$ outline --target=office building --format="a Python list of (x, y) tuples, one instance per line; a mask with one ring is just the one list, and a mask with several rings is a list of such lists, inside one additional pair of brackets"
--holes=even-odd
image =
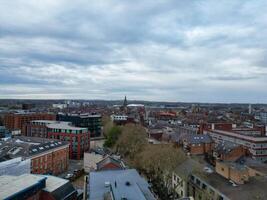
[(74, 126), (78, 127), (87, 128), (89, 131), (91, 135), (89, 136), (93, 137), (97, 137), (101, 135), (102, 127), (102, 116), (98, 114), (59, 114), (57, 115), (57, 119), (58, 121), (62, 121), (71, 122)]

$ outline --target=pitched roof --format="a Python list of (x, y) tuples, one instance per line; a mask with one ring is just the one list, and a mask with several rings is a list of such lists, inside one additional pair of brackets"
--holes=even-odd
[(106, 157), (95, 165), (97, 165), (97, 170), (102, 170), (104, 167), (106, 165), (110, 163), (111, 163), (117, 166), (119, 170), (120, 169), (124, 169), (124, 167), (121, 161), (114, 158), (110, 156), (108, 156)]

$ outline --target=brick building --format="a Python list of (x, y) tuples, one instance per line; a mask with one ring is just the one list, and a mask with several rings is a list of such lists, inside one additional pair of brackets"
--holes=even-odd
[(190, 153), (191, 154), (199, 155), (212, 152), (212, 151), (214, 147), (214, 143), (209, 135), (188, 134), (187, 134), (183, 137), (182, 141), (184, 150)]
[(0, 161), (8, 160), (14, 158), (21, 157), (26, 160), (26, 159), (30, 159), (31, 163), (31, 173), (38, 174), (50, 174), (57, 175), (64, 172), (68, 169), (69, 159), (69, 144), (66, 142), (48, 139), (32, 137), (17, 136), (1, 142), (0, 147)]
[(90, 133), (87, 128), (85, 128), (73, 127), (66, 122), (64, 123), (56, 123), (48, 124), (47, 127), (48, 128), (47, 132), (48, 138), (57, 139), (59, 140), (68, 142), (70, 145), (69, 154), (71, 159), (82, 159), (85, 151), (88, 151), (90, 147)]
[(22, 112), (20, 113), (10, 113), (5, 115), (4, 118), (4, 124), (7, 129), (11, 130), (20, 129), (22, 132), (23, 135), (25, 132), (24, 128), (23, 130), (23, 125), (31, 121), (36, 120), (56, 120), (56, 115), (47, 113), (32, 113)]
[(25, 136), (33, 137), (37, 137), (46, 138), (48, 137), (47, 130), (47, 125), (56, 123), (60, 123), (60, 122), (52, 120), (33, 120), (23, 125), (24, 133)]
[(214, 126), (210, 129), (203, 130), (205, 134), (209, 134), (215, 142), (217, 144), (223, 141), (231, 142), (235, 144), (240, 145), (250, 154), (252, 158), (263, 162), (267, 160), (267, 138), (266, 134), (265, 127), (247, 128), (237, 128), (235, 127), (230, 130), (215, 129)]

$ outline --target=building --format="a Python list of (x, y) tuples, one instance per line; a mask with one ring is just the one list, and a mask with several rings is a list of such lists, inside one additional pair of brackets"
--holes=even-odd
[(190, 153), (191, 154), (199, 155), (208, 153), (212, 152), (214, 145), (212, 138), (208, 135), (190, 134), (185, 134), (182, 139), (183, 139), (183, 147), (185, 151)]
[(130, 169), (126, 170), (113, 170), (94, 172), (90, 172), (90, 179), (88, 187), (89, 195), (89, 200), (104, 200), (108, 199), (119, 200), (124, 200), (128, 199), (135, 200), (155, 200), (155, 198), (151, 192), (149, 184), (145, 180), (145, 179), (141, 177), (135, 169)]
[(172, 175), (172, 188), (175, 192), (176, 196), (176, 198), (184, 198), (188, 197), (188, 178), (195, 169), (199, 164), (198, 162), (192, 159), (186, 159), (184, 162), (177, 166)]
[(87, 152), (84, 152), (84, 170), (87, 174), (88, 173), (91, 171), (95, 171), (97, 168), (97, 163), (101, 161), (106, 156), (106, 152), (101, 148), (97, 147), (99, 148), (94, 148)]
[(69, 125), (69, 123), (53, 123), (47, 125), (48, 138), (56, 139), (67, 142), (70, 144), (69, 155), (71, 159), (78, 159), (78, 160), (83, 158), (84, 152), (88, 151), (90, 147), (90, 133), (87, 128), (74, 127)]
[(46, 177), (36, 176), (37, 175), (23, 174), (25, 175), (17, 176), (10, 176), (4, 175), (6, 176), (0, 176), (0, 189), (1, 187), (0, 194), (0, 199), (6, 200), (33, 199), (40, 199), (40, 195), (43, 188), (44, 190), (46, 182)]
[(4, 161), (20, 157), (24, 160), (30, 159), (31, 165), (31, 173), (38, 174), (50, 174), (57, 175), (62, 173), (66, 171), (68, 167), (69, 161), (69, 145), (67, 142), (63, 142), (56, 140), (32, 137), (16, 136), (18, 137), (10, 138), (0, 142), (0, 161)]
[(21, 112), (17, 113), (10, 113), (5, 115), (4, 118), (4, 124), (7, 129), (12, 130), (20, 129), (24, 135), (25, 131), (24, 129), (23, 131), (23, 125), (31, 121), (36, 120), (56, 120), (56, 116), (52, 114), (46, 113), (36, 113), (24, 112)]
[(267, 124), (267, 112), (261, 112), (259, 115), (260, 121), (265, 124)]
[(262, 199), (262, 200), (266, 199), (267, 193), (266, 189), (267, 185), (267, 180), (263, 177), (250, 177), (249, 182), (241, 185), (237, 185), (233, 182), (215, 172), (209, 173), (194, 173), (190, 175), (188, 183), (188, 195), (193, 197), (196, 200), (208, 200), (212, 199), (221, 200), (243, 200)]
[(213, 156), (216, 160), (227, 161), (235, 161), (241, 157), (246, 155), (246, 150), (242, 147), (244, 146), (240, 145), (230, 142), (224, 141), (220, 141), (222, 142), (217, 143), (214, 148), (213, 151)]
[(67, 180), (52, 176), (37, 175), (29, 174), (24, 174), (19, 176), (9, 176), (5, 175), (0, 177), (0, 199), (7, 200), (33, 199), (38, 200), (51, 200), (64, 199), (68, 199), (77, 200), (77, 192), (69, 181)]
[(2, 138), (6, 137), (7, 133), (8, 135), (8, 131), (4, 126), (0, 126), (0, 138)]
[(89, 131), (91, 135), (91, 137), (96, 137), (101, 136), (102, 130), (102, 116), (98, 114), (59, 114), (57, 115), (57, 119), (58, 121), (62, 121), (71, 122), (74, 126), (78, 127), (87, 128)]
[(60, 122), (52, 120), (34, 120), (29, 122), (25, 124), (24, 125), (23, 127), (24, 131), (24, 135), (30, 137), (37, 137), (46, 138), (48, 137), (47, 126), (47, 125), (51, 124), (60, 123)]
[(259, 129), (240, 129), (234, 128), (236, 129), (228, 130), (210, 129), (204, 131), (205, 134), (209, 134), (215, 142), (217, 144), (223, 141), (225, 141), (240, 145), (245, 149), (246, 149), (253, 159), (259, 160), (263, 162), (267, 160), (267, 136), (265, 136), (265, 130)]
[(122, 161), (111, 156), (107, 156), (97, 163), (96, 164), (97, 171), (112, 170), (121, 170), (125, 169), (125, 166), (123, 162)]

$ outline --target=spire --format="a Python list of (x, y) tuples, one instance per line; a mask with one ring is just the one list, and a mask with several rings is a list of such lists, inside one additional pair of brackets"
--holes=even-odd
[(126, 107), (127, 107), (127, 99), (125, 95), (123, 106)]

